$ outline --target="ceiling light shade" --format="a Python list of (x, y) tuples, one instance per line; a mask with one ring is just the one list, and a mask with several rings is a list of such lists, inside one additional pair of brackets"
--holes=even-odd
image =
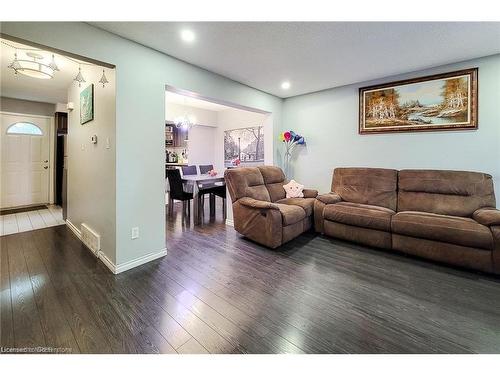
[(185, 115), (181, 116), (179, 116), (174, 119), (174, 123), (176, 127), (184, 130), (188, 130), (192, 128), (193, 126), (193, 124), (190, 119), (189, 116)]
[(196, 37), (193, 31), (186, 29), (181, 31), (181, 37), (183, 41), (190, 43), (194, 41)]
[(30, 52), (26, 54), (34, 60), (18, 59), (16, 52), (14, 61), (8, 66), (15, 71), (15, 74), (20, 73), (20, 74), (34, 78), (43, 79), (49, 79), (53, 78), (54, 74), (54, 69), (50, 66), (39, 61), (43, 59), (43, 56), (36, 53)]
[(105, 70), (103, 68), (103, 72), (101, 77), (99, 81), (99, 83), (101, 83), (103, 88), (104, 88), (106, 83), (109, 83), (105, 74)]
[(284, 81), (283, 83), (282, 81), (281, 88), (285, 90), (289, 89), (291, 85), (289, 81)]
[(81, 67), (79, 67), (79, 70), (77, 75), (74, 79), (74, 81), (78, 82), (79, 87), (81, 87), (81, 83), (83, 82), (84, 83), (86, 82), (81, 72)]

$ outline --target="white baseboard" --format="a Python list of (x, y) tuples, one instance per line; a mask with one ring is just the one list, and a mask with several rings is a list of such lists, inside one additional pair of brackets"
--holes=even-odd
[(139, 266), (154, 260), (167, 255), (167, 248), (155, 253), (151, 253), (136, 259), (117, 265), (116, 265), (102, 252), (99, 253), (99, 258), (113, 274), (118, 274)]
[(117, 273), (116, 270), (116, 266), (101, 250), (98, 257), (110, 271), (115, 274)]
[(157, 252), (151, 253), (130, 261), (114, 266), (114, 270), (111, 270), (116, 274), (117, 274), (128, 270), (149, 262), (167, 255), (167, 249), (165, 248)]
[(226, 219), (225, 224), (229, 226), (234, 227), (234, 221), (230, 219)]
[[(112, 273), (117, 274), (123, 272), (167, 255), (167, 249), (165, 248), (158, 252), (154, 252), (150, 253), (138, 258), (118, 265), (116, 265), (101, 251), (97, 254), (93, 253), (89, 248), (89, 250), (92, 254), (98, 257), (103, 263)], [(66, 222), (67, 227), (81, 240), (81, 232), (71, 221), (67, 219)]]
[(66, 219), (66, 224), (69, 229), (81, 240), (81, 231), (68, 219)]

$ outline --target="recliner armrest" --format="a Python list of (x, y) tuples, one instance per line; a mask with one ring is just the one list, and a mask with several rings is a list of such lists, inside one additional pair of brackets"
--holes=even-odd
[(278, 206), (271, 202), (266, 201), (258, 200), (248, 197), (243, 197), (238, 200), (238, 202), (245, 206), (250, 208), (263, 209), (274, 209), (279, 210)]
[(500, 225), (500, 210), (492, 207), (485, 207), (475, 211), (472, 216), (473, 219), (479, 223), (486, 226), (491, 226)]
[(316, 198), (318, 195), (318, 191), (314, 189), (303, 189), (304, 198)]
[(319, 195), (316, 197), (317, 199), (325, 204), (334, 204), (342, 201), (342, 198), (337, 194), (332, 192), (330, 193)]

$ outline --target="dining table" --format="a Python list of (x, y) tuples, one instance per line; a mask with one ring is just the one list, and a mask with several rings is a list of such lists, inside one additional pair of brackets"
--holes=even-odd
[(205, 185), (209, 185), (218, 184), (222, 186), (225, 185), (224, 175), (219, 175), (211, 176), (208, 174), (198, 174), (196, 175), (186, 175), (182, 176), (182, 180), (186, 185), (190, 186), (192, 191), (193, 197), (193, 211), (194, 221), (195, 225), (200, 225), (202, 217), (201, 212), (203, 207), (200, 208), (200, 202), (199, 195), (200, 189)]

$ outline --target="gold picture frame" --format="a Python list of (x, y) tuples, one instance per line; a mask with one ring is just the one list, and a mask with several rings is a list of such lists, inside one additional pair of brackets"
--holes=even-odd
[(452, 72), (392, 82), (384, 84), (365, 87), (359, 89), (359, 134), (429, 131), (458, 130), (474, 130), (478, 128), (478, 68), (471, 68)]

